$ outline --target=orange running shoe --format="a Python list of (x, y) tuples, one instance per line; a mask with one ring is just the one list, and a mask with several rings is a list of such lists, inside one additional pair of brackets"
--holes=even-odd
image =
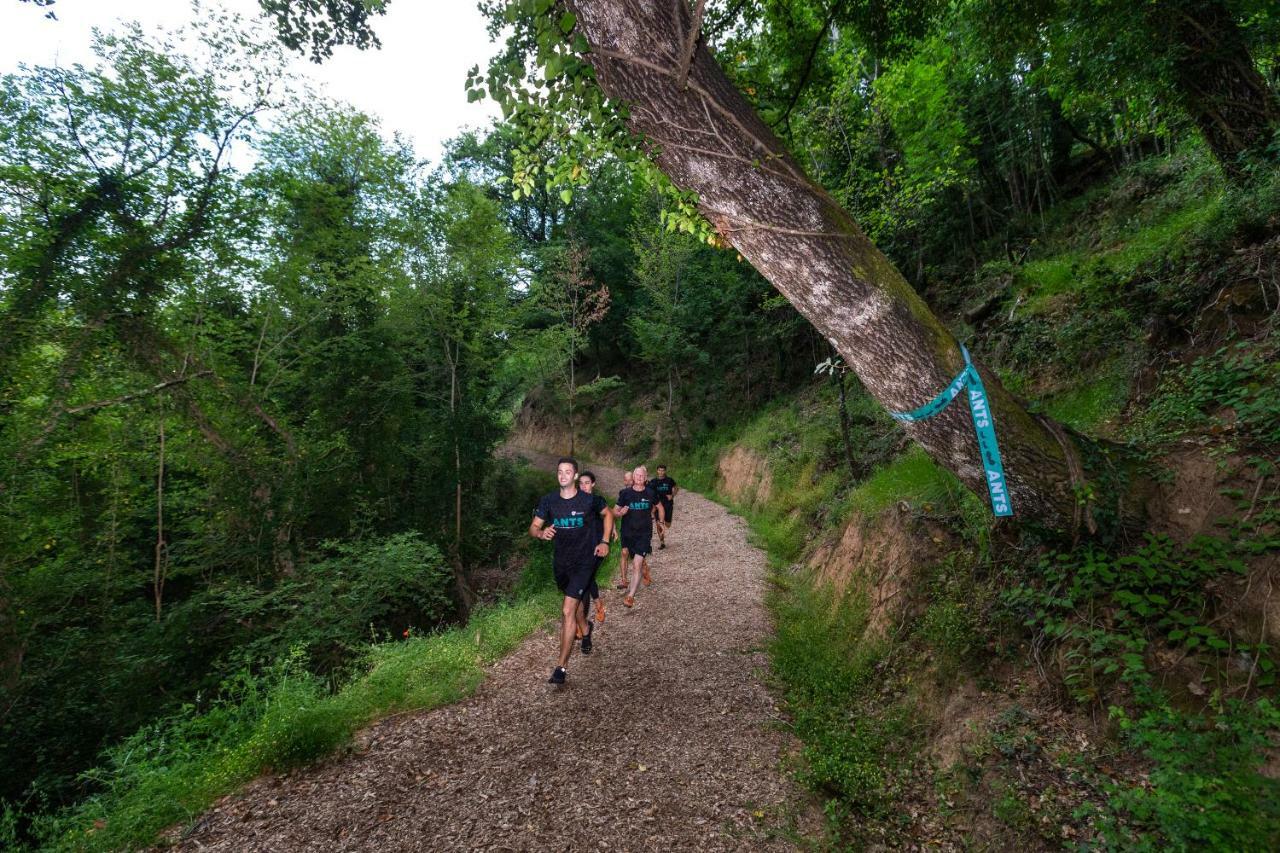
[(597, 624), (602, 624), (605, 620), (606, 608), (601, 599), (597, 598), (596, 601), (596, 612), (595, 616)]
[(623, 601), (624, 605), (630, 608), (634, 606), (634, 596), (627, 595)]

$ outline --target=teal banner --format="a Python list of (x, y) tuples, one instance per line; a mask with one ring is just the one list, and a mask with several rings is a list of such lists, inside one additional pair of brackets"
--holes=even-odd
[(985, 474), (993, 513), (1000, 517), (1012, 516), (1013, 512), (989, 403), (981, 377), (972, 363), (967, 348), (960, 345), (966, 367), (940, 394), (924, 405), (910, 412), (890, 412), (891, 417), (901, 422), (915, 422), (937, 415), (967, 388), (970, 410)]

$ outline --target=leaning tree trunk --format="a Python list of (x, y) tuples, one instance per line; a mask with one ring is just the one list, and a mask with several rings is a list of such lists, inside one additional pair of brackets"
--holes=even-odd
[[(590, 49), (588, 56), (604, 93), (629, 105), (630, 127), (651, 141), (658, 166), (678, 187), (698, 193), (700, 211), (835, 347), (875, 398), (890, 411), (909, 411), (934, 398), (965, 366), (957, 341), (829, 193), (808, 178), (725, 75), (704, 45), (698, 43), (691, 12), (684, 0), (568, 0)], [(1078, 471), (1069, 438), (1028, 414), (988, 370), (980, 369), (992, 407), (1015, 516), (1064, 532), (1079, 518), (1071, 470)], [(904, 427), (932, 457), (985, 499), (988, 488), (967, 404), (960, 398), (939, 415)]]
[(1153, 30), (1166, 33), (1173, 42), (1172, 80), (1186, 110), (1224, 170), (1234, 181), (1244, 177), (1246, 160), (1264, 155), (1280, 123), (1280, 103), (1253, 61), (1243, 33), (1228, 7), (1220, 0), (1168, 0), (1146, 6)]

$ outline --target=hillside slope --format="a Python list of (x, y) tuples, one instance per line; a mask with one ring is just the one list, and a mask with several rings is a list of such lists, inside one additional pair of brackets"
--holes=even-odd
[[(1145, 529), (1117, 528), (1110, 519), (1124, 482), (1092, 482), (1080, 500), (1100, 531), (1064, 544), (1011, 524), (993, 525), (987, 505), (907, 442), (888, 418), (847, 378), (844, 440), (837, 378), (817, 378), (745, 415), (697, 429), (710, 416), (703, 402), (685, 412), (687, 441), (663, 439), (654, 409), (629, 403), (650, 393), (642, 377), (600, 405), (582, 430), (592, 447), (668, 463), (677, 481), (715, 496), (746, 517), (774, 566), (772, 671), (805, 750), (797, 776), (825, 799), (833, 844), (1054, 849), (1078, 844), (1129, 849), (1270, 849), (1280, 842), (1280, 714), (1276, 705), (1276, 649), (1280, 641), (1280, 485), (1275, 461), (1280, 458), (1280, 175), (1246, 190), (1226, 189), (1194, 151), (1148, 160), (1049, 212), (1038, 234), (1016, 253), (1005, 248), (967, 275), (931, 279), (926, 294), (964, 341), (1034, 408), (1120, 449), (1153, 484), (1144, 504)], [(554, 418), (534, 404), (521, 416), (554, 442)]]

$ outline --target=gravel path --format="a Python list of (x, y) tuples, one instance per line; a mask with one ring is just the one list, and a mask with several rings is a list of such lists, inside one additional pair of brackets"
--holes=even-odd
[[(763, 602), (766, 579), (764, 554), (747, 544), (745, 524), (717, 504), (686, 491), (676, 499), (677, 515), (666, 549), (651, 556), (654, 583), (638, 593), (635, 609), (626, 610), (611, 578), (600, 578), (608, 611), (591, 656), (573, 654), (567, 685), (558, 689), (546, 683), (558, 647), (551, 631), (538, 631), (495, 667), (474, 697), (454, 705), (382, 721), (361, 733), (353, 753), (287, 776), (265, 777), (217, 805), (178, 843), (181, 850), (276, 851), (309, 850), (732, 850), (793, 849), (786, 827), (807, 810), (779, 763), (793, 743), (778, 725), (779, 709), (761, 681), (770, 626)], [(619, 471), (595, 466), (606, 496), (616, 496), (621, 479)]]

